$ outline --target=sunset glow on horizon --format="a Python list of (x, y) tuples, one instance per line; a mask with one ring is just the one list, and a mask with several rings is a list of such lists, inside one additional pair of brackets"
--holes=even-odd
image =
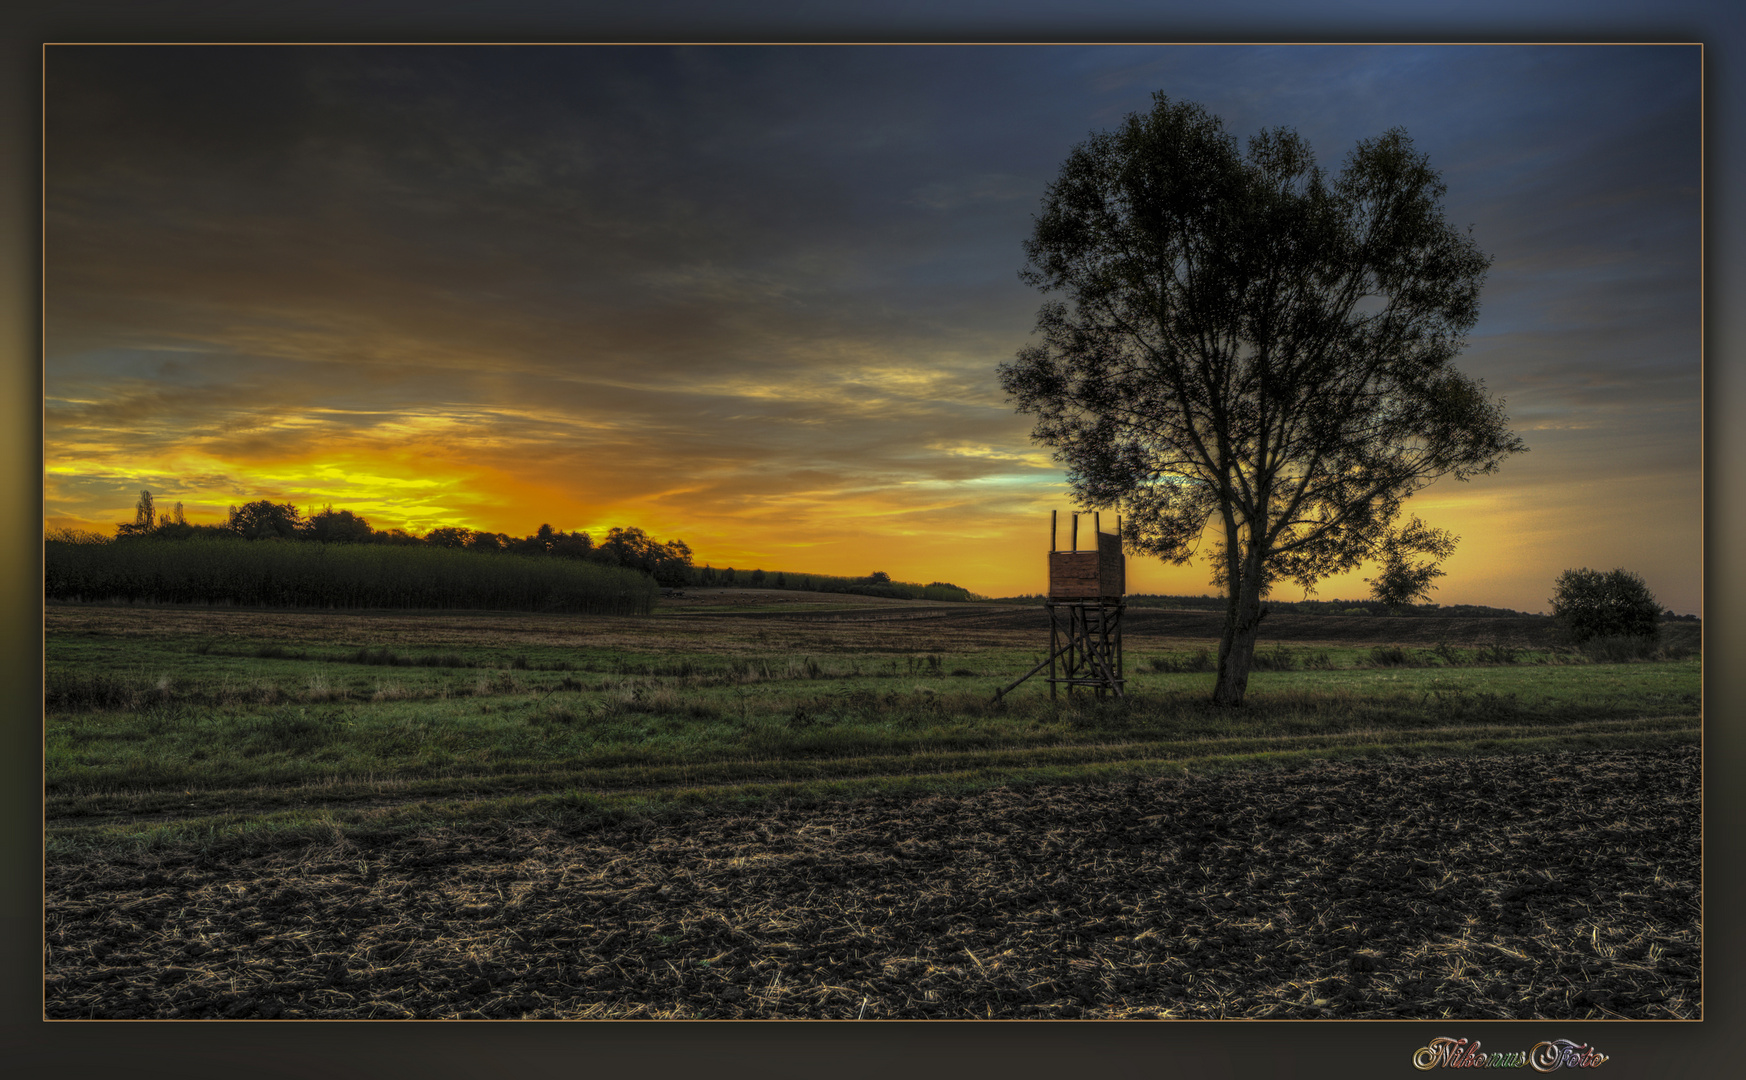
[[(1562, 569), (1628, 567), (1676, 612), (1702, 613), (1700, 453), (1700, 52), (1695, 46), (201, 47), (50, 46), (46, 52), (45, 525), (113, 533), (143, 489), (203, 524), (254, 498), (355, 511), (379, 529), (457, 526), (524, 537), (543, 523), (596, 536), (617, 525), (688, 543), (699, 565), (950, 582), (991, 597), (1043, 590), (1050, 510), (1074, 510), (1062, 472), (1001, 394), (995, 368), (1027, 343), (1042, 296), (1017, 280), (1032, 216), (1072, 145), (1165, 94), (1203, 104), (1239, 139), (1284, 124), (1308, 137), (1330, 173), (1357, 141), (1402, 126), (1445, 178), (1447, 217), (1495, 257), (1460, 369), (1484, 378), (1530, 448), (1492, 476), (1436, 482), (1406, 510), (1463, 538), (1432, 600), (1542, 610)], [(1216, 593), (1203, 558), (1181, 567), (1130, 555), (1130, 592)], [(1322, 599), (1363, 598), (1367, 568), (1317, 587)]]

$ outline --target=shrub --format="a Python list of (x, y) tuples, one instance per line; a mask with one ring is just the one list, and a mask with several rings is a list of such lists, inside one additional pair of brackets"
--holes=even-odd
[(1657, 637), (1662, 609), (1641, 576), (1621, 568), (1603, 572), (1583, 568), (1564, 571), (1557, 580), (1551, 601), (1553, 615), (1563, 622), (1571, 639), (1578, 644), (1599, 637), (1635, 637), (1653, 639)]
[(1150, 670), (1154, 672), (1167, 673), (1206, 672), (1214, 670), (1214, 663), (1209, 650), (1202, 648), (1193, 653), (1187, 654), (1173, 654), (1156, 657), (1150, 661)]
[(1516, 649), (1499, 642), (1495, 642), (1490, 645), (1482, 648), (1476, 654), (1480, 662), (1499, 664), (1513, 664), (1516, 660)]
[(1256, 650), (1253, 655), (1252, 665), (1254, 669), (1265, 671), (1290, 671), (1296, 667), (1296, 656), (1283, 645), (1277, 645), (1268, 650)]
[(1654, 659), (1658, 652), (1658, 646), (1653, 638), (1638, 636), (1607, 636), (1589, 638), (1579, 646), (1583, 655), (1593, 662), (1622, 662)]
[(1371, 650), (1370, 659), (1375, 666), (1384, 667), (1406, 666), (1410, 663), (1406, 652), (1400, 646), (1377, 646)]

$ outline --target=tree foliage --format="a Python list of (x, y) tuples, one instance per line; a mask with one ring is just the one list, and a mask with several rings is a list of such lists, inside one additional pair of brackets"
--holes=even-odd
[(682, 539), (663, 543), (656, 541), (639, 528), (615, 528), (609, 530), (606, 539), (598, 546), (602, 556), (621, 566), (631, 567), (650, 574), (662, 585), (681, 585), (689, 583), (692, 552)]
[(368, 542), (372, 537), (373, 532), (367, 519), (344, 509), (336, 511), (330, 505), (310, 516), (308, 523), (308, 533), (310, 539), (325, 543), (351, 543)]
[(254, 540), (270, 538), (296, 539), (303, 532), (305, 524), (296, 506), (288, 503), (278, 504), (265, 499), (230, 508), (228, 527), (245, 539)]
[(123, 523), (117, 526), (117, 537), (143, 536), (151, 533), (158, 523), (158, 519), (154, 506), (154, 499), (150, 490), (142, 489), (136, 505), (135, 520), (131, 523)]
[(432, 529), (426, 534), (424, 542), (429, 546), (443, 548), (464, 548), (468, 546), (473, 536), (473, 530), (462, 527), (445, 526)]
[(1406, 525), (1391, 529), (1384, 535), (1377, 558), (1379, 568), (1378, 577), (1365, 579), (1372, 587), (1372, 599), (1397, 612), (1421, 600), (1428, 601), (1430, 591), (1436, 590), (1433, 580), (1446, 575), (1437, 563), (1452, 555), (1459, 538), (1443, 530), (1428, 528), (1415, 515)]
[(1622, 568), (1606, 572), (1583, 568), (1566, 570), (1556, 581), (1554, 594), (1550, 601), (1553, 615), (1563, 621), (1572, 639), (1578, 643), (1599, 637), (1657, 637), (1662, 609), (1640, 575)]
[(1038, 314), (1037, 340), (1000, 368), (1002, 384), (1020, 411), (1036, 416), (1033, 438), (1054, 449), (1082, 506), (1123, 510), (1125, 540), (1136, 550), (1184, 564), (1210, 541), (1214, 580), (1229, 596), (1214, 699), (1234, 706), (1242, 701), (1267, 591), (1282, 578), (1305, 586), (1378, 557), (1406, 498), (1438, 477), (1484, 475), (1523, 446), (1482, 384), (1451, 367), (1473, 322), (1489, 257), (1443, 219), (1441, 179), (1399, 128), (1359, 144), (1332, 180), (1316, 164), (1307, 142), (1286, 128), (1260, 133), (1242, 155), (1219, 121), (1197, 106), (1156, 95), (1153, 108), (1073, 148), (1036, 219), (1021, 279), (1050, 295)]

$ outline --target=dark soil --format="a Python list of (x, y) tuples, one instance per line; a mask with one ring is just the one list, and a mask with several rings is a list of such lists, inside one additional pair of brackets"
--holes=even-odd
[(1324, 762), (1296, 769), (852, 803), (821, 813), (774, 810), (580, 829), (502, 828), (358, 839), (287, 850), (174, 851), (58, 857), (47, 866), (45, 1014), (50, 1018), (615, 1017), (1196, 1017), (1699, 1018), (1699, 756), (1696, 748), (1485, 758)]

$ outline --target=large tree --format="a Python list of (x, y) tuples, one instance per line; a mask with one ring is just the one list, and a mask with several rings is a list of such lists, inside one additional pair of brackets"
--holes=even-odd
[(1002, 383), (1019, 410), (1037, 417), (1033, 438), (1054, 449), (1082, 506), (1121, 509), (1128, 546), (1182, 564), (1206, 542), (1228, 601), (1214, 701), (1237, 706), (1243, 699), (1267, 592), (1281, 578), (1312, 585), (1379, 555), (1406, 498), (1438, 477), (1489, 474), (1505, 456), (1525, 449), (1482, 384), (1451, 367), (1473, 322), (1489, 258), (1443, 218), (1441, 179), (1400, 129), (1359, 144), (1330, 182), (1300, 135), (1283, 128), (1253, 136), (1244, 155), (1216, 117), (1159, 94), (1152, 109), (1075, 147), (1045, 195), (1020, 277), (1053, 297), (1040, 308), (1036, 340), (1000, 369)]

